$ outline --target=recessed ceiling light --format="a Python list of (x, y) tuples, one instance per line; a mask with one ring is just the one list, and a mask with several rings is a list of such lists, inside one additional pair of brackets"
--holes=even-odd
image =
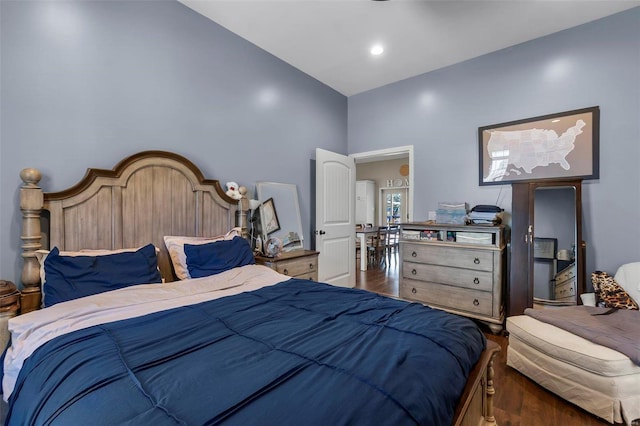
[(370, 48), (370, 53), (375, 56), (382, 54), (384, 52), (384, 48), (382, 45), (378, 44), (375, 45)]

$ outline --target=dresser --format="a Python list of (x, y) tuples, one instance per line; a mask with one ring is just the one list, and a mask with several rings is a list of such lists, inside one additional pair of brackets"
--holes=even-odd
[(296, 278), (318, 281), (318, 258), (319, 252), (311, 250), (294, 250), (282, 253), (280, 256), (273, 258), (256, 255), (255, 259), (257, 264), (263, 265), (275, 270), (280, 273), (286, 275)]
[(568, 266), (556, 274), (554, 278), (554, 292), (556, 301), (571, 302), (576, 303), (577, 279), (576, 263), (573, 263)]
[(505, 253), (506, 239), (504, 226), (447, 225), (420, 223), (409, 223), (401, 225), (400, 250), (401, 273), (400, 284), (400, 298), (423, 303), (432, 307), (479, 320), (487, 324), (493, 333), (497, 333), (502, 330), (504, 319), (504, 304), (503, 299), (506, 271)]

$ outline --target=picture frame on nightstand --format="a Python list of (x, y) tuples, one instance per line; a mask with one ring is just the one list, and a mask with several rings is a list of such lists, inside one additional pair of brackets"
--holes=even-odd
[(264, 227), (264, 233), (268, 235), (281, 229), (275, 207), (273, 198), (270, 198), (263, 202), (260, 208), (260, 214), (262, 218), (262, 222)]

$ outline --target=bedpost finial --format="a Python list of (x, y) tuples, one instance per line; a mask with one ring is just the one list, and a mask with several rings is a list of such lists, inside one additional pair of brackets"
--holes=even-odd
[(20, 176), (22, 180), (25, 184), (24, 186), (35, 187), (40, 180), (42, 176), (39, 170), (35, 168), (25, 168), (20, 172)]

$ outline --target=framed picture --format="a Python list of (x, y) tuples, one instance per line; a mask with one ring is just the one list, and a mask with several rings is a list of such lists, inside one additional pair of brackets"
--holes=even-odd
[(265, 234), (268, 235), (279, 230), (280, 230), (280, 226), (274, 204), (273, 198), (270, 198), (264, 201), (260, 207), (260, 213)]
[(509, 183), (517, 181), (530, 181), (566, 178), (599, 179), (599, 106), (587, 108), (487, 126), (478, 128), (479, 150), (479, 185), (493, 185)]
[(542, 238), (534, 237), (534, 259), (539, 260), (552, 260), (556, 258), (557, 246), (557, 238)]

